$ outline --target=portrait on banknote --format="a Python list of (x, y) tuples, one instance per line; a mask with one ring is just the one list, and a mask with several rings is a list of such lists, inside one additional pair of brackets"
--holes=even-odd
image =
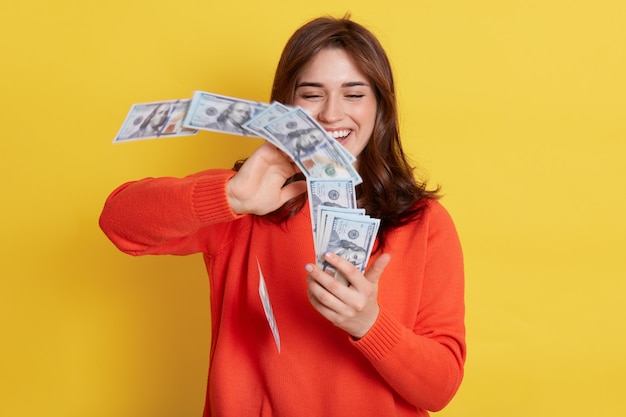
[(113, 142), (151, 138), (183, 136), (195, 135), (197, 133), (196, 129), (185, 128), (182, 123), (189, 107), (190, 102), (189, 98), (184, 100), (175, 100), (136, 104), (132, 106), (121, 129)]
[(327, 252), (332, 252), (343, 258), (354, 265), (358, 269), (363, 272), (371, 254), (380, 222), (378, 219), (372, 218), (366, 215), (359, 215), (344, 213), (328, 213), (325, 219), (322, 219), (318, 225), (318, 235), (316, 249), (318, 256), (318, 264), (322, 270), (330, 273), (335, 272), (334, 268), (324, 260), (323, 254)]
[(293, 159), (298, 162), (315, 151), (317, 145), (322, 143), (327, 139), (324, 132), (316, 128), (306, 128), (304, 129), (295, 130), (285, 134), (276, 134), (274, 137), (279, 140), (282, 146)]
[(264, 103), (196, 91), (192, 99), (189, 111), (183, 125), (189, 128), (206, 130), (245, 136), (257, 136), (254, 132), (242, 126), (270, 105)]

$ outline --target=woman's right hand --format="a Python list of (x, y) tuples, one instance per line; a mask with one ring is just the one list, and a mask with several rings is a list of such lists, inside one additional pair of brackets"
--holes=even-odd
[(306, 181), (295, 181), (283, 187), (287, 179), (299, 172), (298, 168), (285, 153), (269, 142), (265, 142), (248, 158), (234, 177), (229, 180), (226, 186), (226, 193), (228, 201), (234, 213), (262, 215), (269, 213), (281, 207), (284, 203), (306, 191)]

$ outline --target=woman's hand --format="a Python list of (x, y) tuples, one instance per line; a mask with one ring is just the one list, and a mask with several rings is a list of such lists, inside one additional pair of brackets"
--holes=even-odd
[(226, 195), (232, 210), (238, 214), (250, 214), (263, 215), (271, 212), (279, 208), (287, 201), (306, 191), (306, 181), (295, 181), (283, 187), (287, 179), (296, 174), (299, 170), (287, 155), (269, 142), (265, 142), (248, 158), (238, 172), (226, 185)]
[(374, 261), (369, 269), (363, 274), (348, 261), (329, 251), (323, 258), (341, 273), (350, 282), (349, 287), (314, 265), (308, 263), (305, 268), (309, 274), (307, 278), (308, 286), (308, 297), (312, 305), (321, 315), (356, 339), (363, 337), (374, 324), (379, 314), (378, 295), (378, 282), (381, 275), (391, 258), (390, 254), (382, 254)]

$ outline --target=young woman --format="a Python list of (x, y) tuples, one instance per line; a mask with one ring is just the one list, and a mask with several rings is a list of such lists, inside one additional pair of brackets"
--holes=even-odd
[[(182, 178), (150, 178), (123, 184), (109, 196), (100, 219), (101, 228), (120, 250), (133, 255), (203, 253), (210, 281), (212, 336), (205, 416), (424, 416), (447, 405), (462, 381), (465, 355), (464, 304), (464, 274), (461, 248), (454, 224), (434, 193), (415, 180), (400, 143), (393, 77), (386, 54), (372, 32), (346, 17), (316, 19), (299, 28), (288, 41), (277, 68), (271, 100), (303, 107), (354, 156), (363, 183), (357, 187), (357, 204), (382, 222), (373, 256), (364, 274), (342, 257), (328, 253), (324, 261), (338, 270), (350, 283), (348, 287), (316, 267), (305, 183), (290, 159), (273, 145), (264, 142), (237, 170), (208, 170)], [(260, 278), (267, 284), (282, 348), (277, 348), (259, 297)]]

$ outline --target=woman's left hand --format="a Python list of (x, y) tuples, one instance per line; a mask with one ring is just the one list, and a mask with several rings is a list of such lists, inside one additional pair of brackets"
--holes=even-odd
[(306, 264), (308, 288), (308, 297), (312, 305), (319, 313), (336, 326), (344, 330), (356, 339), (363, 337), (374, 324), (379, 314), (378, 295), (378, 282), (381, 275), (391, 258), (390, 254), (381, 254), (364, 274), (348, 261), (333, 253), (330, 252), (324, 255), (324, 260), (337, 269), (349, 281), (350, 287), (313, 265)]

